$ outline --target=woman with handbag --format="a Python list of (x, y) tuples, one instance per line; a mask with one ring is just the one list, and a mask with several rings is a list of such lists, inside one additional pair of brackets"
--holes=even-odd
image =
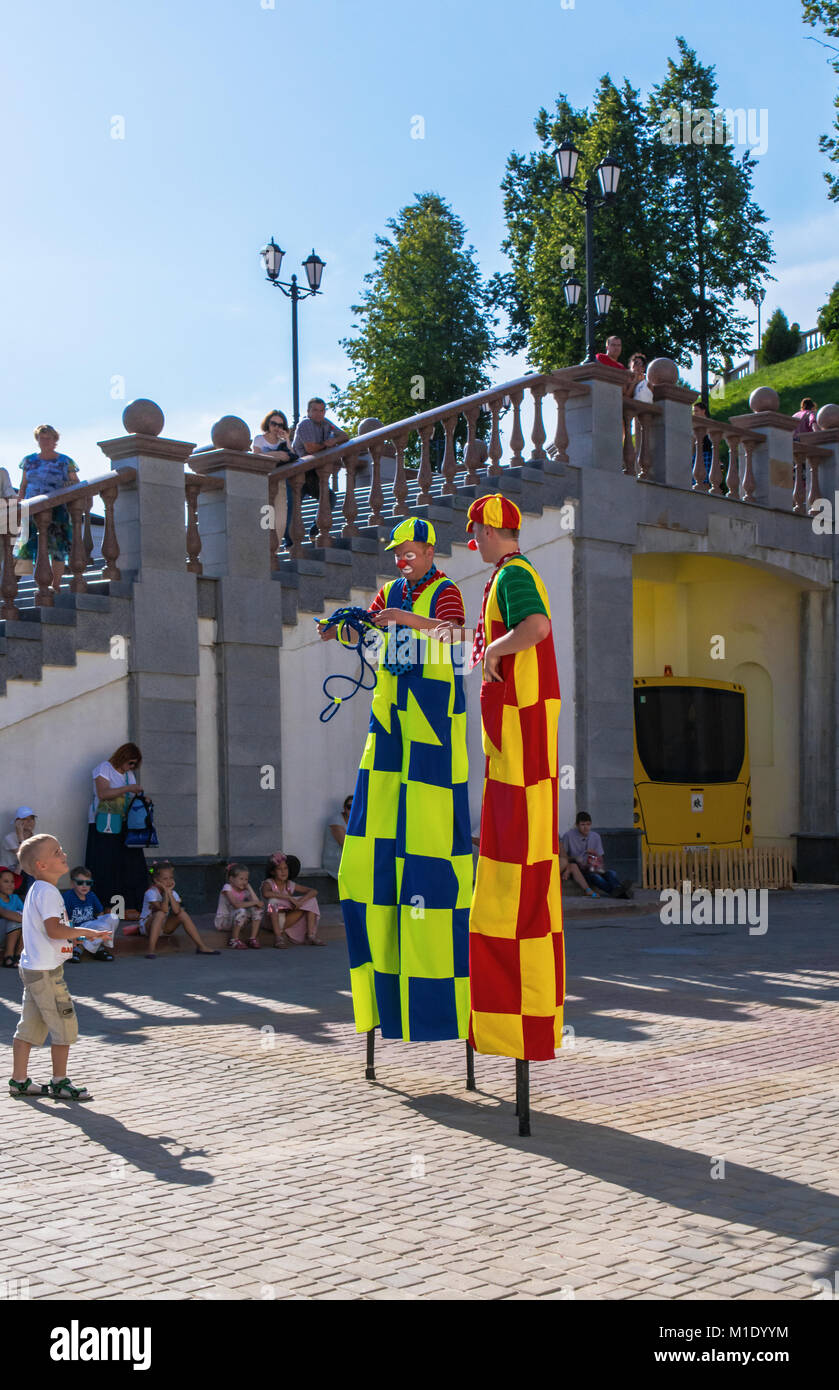
[(132, 920), (138, 917), (147, 885), (148, 873), (142, 848), (135, 848), (125, 844), (126, 816), (133, 797), (143, 795), (143, 787), (138, 784), (136, 772), (143, 760), (140, 750), (134, 743), (124, 743), (106, 760), (93, 769), (93, 798), (89, 812), (89, 824), (85, 858), (107, 912), (115, 895), (124, 898), (125, 918)]

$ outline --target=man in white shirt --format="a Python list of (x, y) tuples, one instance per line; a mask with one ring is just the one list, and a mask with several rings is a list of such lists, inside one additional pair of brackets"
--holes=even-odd
[[(24, 986), (22, 1013), (13, 1040), (13, 1076), (9, 1081), (10, 1093), (15, 1098), (46, 1095), (77, 1101), (91, 1101), (92, 1097), (85, 1087), (73, 1086), (66, 1074), (70, 1046), (78, 1039), (78, 1025), (73, 1002), (63, 978), (63, 962), (71, 956), (73, 939), (101, 939), (108, 934), (88, 927), (71, 927), (57, 883), (67, 871), (67, 858), (57, 839), (47, 834), (40, 834), (23, 841), (18, 854), (21, 868), (35, 880), (25, 900), (22, 919), (23, 948), (18, 969)], [(35, 1083), (27, 1076), (31, 1046), (42, 1046), (50, 1035), (53, 1076), (48, 1086)]]

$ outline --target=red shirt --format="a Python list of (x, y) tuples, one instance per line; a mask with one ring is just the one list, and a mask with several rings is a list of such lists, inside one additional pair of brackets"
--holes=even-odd
[(623, 370), (627, 370), (624, 364), (612, 358), (606, 353), (598, 353), (596, 356), (596, 361), (602, 365), (609, 366)]
[[(458, 588), (452, 581), (437, 593), (433, 616), (443, 622), (450, 622), (457, 626), (462, 626), (465, 622), (465, 613), (462, 596)], [(387, 607), (383, 585), (368, 608), (371, 613), (382, 611)], [(421, 593), (431, 584), (447, 577), (439, 571), (414, 589), (415, 596)]]

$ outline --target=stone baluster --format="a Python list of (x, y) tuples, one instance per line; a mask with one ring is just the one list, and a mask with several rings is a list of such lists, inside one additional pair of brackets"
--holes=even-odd
[(547, 460), (544, 448), (547, 437), (543, 419), (543, 409), (542, 404), (547, 388), (544, 384), (528, 388), (533, 399), (534, 421), (531, 436), (533, 447), (530, 462), (535, 463), (543, 463)]
[(806, 453), (803, 445), (794, 442), (793, 449), (793, 472), (794, 482), (792, 498), (793, 504), (792, 508), (794, 515), (807, 515), (805, 498), (806, 480), (805, 476), (806, 466)]
[(91, 516), (93, 508), (93, 498), (88, 498), (84, 507), (83, 528), (83, 545), (85, 560), (85, 566), (90, 567), (92, 563), (93, 551), (94, 549), (91, 526)]
[(712, 455), (711, 466), (708, 480), (709, 484), (708, 489), (709, 495), (722, 496), (722, 472), (720, 450), (720, 443), (724, 432), (718, 427), (713, 427), (706, 430), (712, 441)]
[(357, 467), (357, 454), (353, 453), (347, 456), (345, 467), (346, 471), (345, 493), (343, 508), (344, 524), (342, 531), (342, 536), (347, 539), (360, 534), (357, 526), (358, 508), (355, 490), (355, 482)]
[(501, 442), (499, 423), (501, 404), (501, 399), (495, 396), (490, 403), (492, 417), (491, 434), (488, 452), (490, 463), (487, 473), (489, 477), (496, 477), (500, 472), (500, 461), (503, 456), (503, 450)]
[(480, 442), (477, 436), (477, 426), (480, 410), (480, 406), (473, 406), (464, 412), (467, 422), (467, 440), (464, 453), (464, 462), (467, 472), (466, 483), (471, 484), (478, 484), (477, 464), (480, 452)]
[(733, 500), (739, 500), (739, 458), (740, 436), (735, 433), (729, 432), (724, 435), (729, 451), (729, 457), (726, 478), (726, 486), (729, 498)]
[(15, 602), (18, 590), (18, 576), (15, 570), (14, 547), (13, 537), (8, 526), (2, 532), (3, 566), (2, 583), (0, 587), (0, 594), (2, 598), (2, 608), (0, 614), (4, 620), (14, 621), (19, 619), (19, 613)]
[(393, 493), (394, 498), (393, 513), (395, 517), (408, 515), (408, 509), (407, 504), (408, 488), (404, 459), (408, 438), (407, 434), (398, 434), (393, 437), (392, 442), (396, 452), (396, 460)]
[(651, 480), (652, 470), (652, 460), (649, 417), (640, 412), (636, 416), (636, 428), (639, 433), (638, 467), (637, 478), (639, 482), (647, 482)]
[(118, 493), (117, 483), (104, 485), (101, 490), (101, 495), (105, 508), (105, 520), (102, 547), (102, 554), (106, 562), (104, 573), (105, 579), (119, 581), (122, 574), (116, 563), (120, 554), (120, 550), (116, 530), (114, 516), (114, 506)]
[(83, 519), (85, 512), (89, 515), (92, 499), (78, 497), (67, 503), (71, 522), (70, 568), (72, 576), (70, 590), (74, 593), (87, 593), (88, 586), (84, 576), (87, 560), (85, 549), (83, 531)]
[(521, 404), (523, 396), (523, 388), (517, 388), (510, 391), (509, 398), (513, 407), (514, 417), (510, 438), (511, 460), (510, 467), (522, 466), (524, 461), (522, 455), (522, 450), (524, 446), (524, 437), (521, 425)]
[(51, 509), (47, 508), (35, 513), (34, 518), (37, 530), (37, 556), (35, 565), (34, 576), (38, 587), (35, 602), (38, 607), (54, 607), (54, 594), (51, 587), (52, 579), (52, 568), (48, 550), (48, 529), (51, 518)]
[(434, 426), (429, 423), (418, 428), (421, 441), (421, 463), (418, 478), (420, 490), (418, 498), (418, 502), (422, 505), (430, 504), (433, 500), (431, 490), (432, 482), (431, 453), (431, 442)]
[(623, 442), (622, 455), (623, 459), (622, 468), (623, 475), (635, 477), (636, 473), (637, 452), (632, 430), (633, 421), (638, 417), (632, 401), (623, 401)]
[(303, 553), (303, 543), (305, 531), (302, 510), (302, 491), (305, 479), (305, 474), (301, 472), (288, 479), (292, 490), (292, 518), (289, 533), (292, 541), (291, 554), (292, 558), (301, 558)]
[(372, 479), (369, 498), (370, 512), (370, 520), (373, 525), (380, 526), (386, 524), (382, 511), (384, 503), (384, 493), (381, 478), (381, 461), (383, 449), (383, 441), (374, 442), (370, 447), (372, 462)]
[(705, 476), (704, 449), (704, 438), (708, 431), (704, 423), (693, 427), (694, 447), (694, 457), (692, 473), (692, 490), (702, 492), (708, 492), (709, 484)]
[[(186, 535), (187, 571), (199, 575), (203, 574), (203, 566), (199, 558), (202, 544), (198, 522), (198, 498), (201, 488), (200, 481), (186, 480), (185, 486), (187, 509), (187, 528)], [(276, 552), (278, 548), (277, 530), (271, 528), (271, 554), (272, 568), (275, 568)], [(273, 505), (276, 494), (276, 487), (272, 493), (269, 483), (269, 504)]]
[(556, 403), (557, 413), (557, 421), (554, 442), (556, 452), (554, 460), (558, 463), (566, 463), (570, 460), (567, 452), (569, 439), (566, 421), (566, 402), (570, 393), (568, 389), (560, 387), (553, 390), (553, 396)]
[(740, 483), (741, 501), (748, 503), (754, 501), (756, 485), (753, 469), (753, 461), (754, 441), (742, 440), (742, 449), (744, 456)]
[(445, 446), (442, 467), (444, 482), (442, 490), (443, 494), (453, 494), (456, 490), (454, 479), (457, 471), (457, 461), (454, 440), (454, 435), (459, 417), (459, 412), (452, 412), (442, 421), (445, 433)]
[(316, 518), (317, 530), (316, 543), (318, 547), (327, 548), (331, 547), (333, 543), (331, 534), (332, 518), (332, 504), (330, 494), (330, 486), (332, 470), (332, 464), (323, 464), (316, 469), (319, 481), (319, 493), (317, 514)]
[(823, 496), (820, 484), (819, 469), (821, 458), (817, 455), (811, 455), (809, 459), (809, 486), (807, 498), (807, 509), (808, 515), (812, 515), (817, 503)]

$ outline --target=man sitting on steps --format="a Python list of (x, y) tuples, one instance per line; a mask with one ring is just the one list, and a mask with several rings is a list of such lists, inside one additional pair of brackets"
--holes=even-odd
[(618, 898), (631, 898), (633, 894), (630, 879), (620, 881), (613, 871), (605, 869), (603, 844), (599, 834), (593, 831), (591, 817), (587, 811), (580, 811), (576, 818), (575, 827), (568, 830), (561, 840), (570, 861), (578, 864), (589, 886), (601, 893)]

